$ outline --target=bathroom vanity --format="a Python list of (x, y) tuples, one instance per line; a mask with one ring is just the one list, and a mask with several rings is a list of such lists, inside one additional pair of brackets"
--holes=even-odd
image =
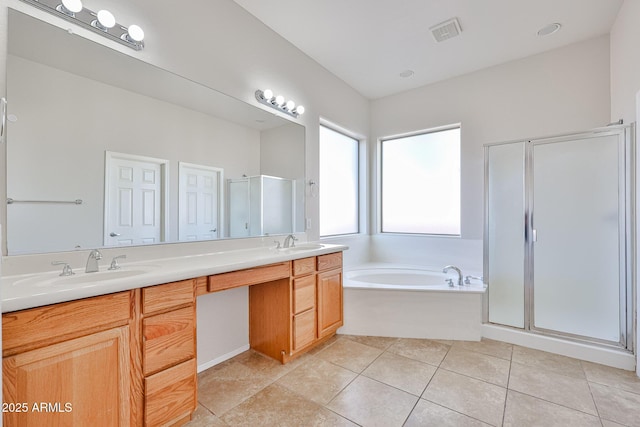
[[(278, 251), (266, 249), (230, 255), (232, 260), (253, 253), (254, 258), (242, 261), (252, 267), (237, 269), (224, 261), (210, 268), (210, 274), (153, 285), (135, 285), (136, 280), (124, 278), (113, 282), (127, 283), (127, 290), (3, 313), (3, 398), (7, 410), (3, 413), (5, 425), (53, 425), (61, 422), (78, 425), (179, 425), (188, 421), (197, 404), (196, 323), (196, 300), (198, 296), (249, 285), (249, 339), (251, 348), (285, 363), (331, 337), (343, 323), (342, 276), (342, 245), (313, 245), (308, 250)], [(189, 274), (184, 259), (163, 261), (163, 271), (168, 277)], [(192, 257), (193, 271), (202, 271), (204, 264), (220, 258), (220, 254)], [(3, 288), (14, 285), (8, 279), (3, 279)], [(140, 275), (136, 281), (143, 284), (145, 279)], [(19, 305), (27, 304), (27, 299), (21, 299)]]

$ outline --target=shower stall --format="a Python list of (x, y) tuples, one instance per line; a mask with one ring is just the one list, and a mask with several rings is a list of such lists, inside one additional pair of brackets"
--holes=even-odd
[(488, 286), (488, 306), (485, 320), (490, 323), (519, 329), (527, 332), (629, 351), (633, 350), (633, 286), (634, 240), (633, 201), (634, 159), (633, 126), (619, 125), (573, 134), (485, 145), (485, 199), (484, 276)]

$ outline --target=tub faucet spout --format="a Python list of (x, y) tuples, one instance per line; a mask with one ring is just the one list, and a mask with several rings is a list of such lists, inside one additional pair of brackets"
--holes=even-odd
[[(449, 270), (452, 270), (456, 272), (458, 276), (457, 285), (459, 286), (463, 286), (463, 276), (461, 271), (459, 268), (452, 265), (444, 266), (443, 273), (448, 273)], [(450, 279), (448, 282), (450, 286), (453, 286), (453, 281)]]

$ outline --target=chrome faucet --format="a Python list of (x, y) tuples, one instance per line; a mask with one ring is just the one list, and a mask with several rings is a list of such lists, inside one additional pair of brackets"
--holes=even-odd
[[(444, 266), (443, 273), (447, 273), (449, 270), (453, 270), (457, 273), (458, 277), (457, 286), (463, 286), (463, 276), (461, 271), (459, 268), (452, 265)], [(446, 282), (449, 283), (449, 286), (453, 287), (453, 281), (450, 280)]]
[(88, 273), (94, 272), (98, 272), (99, 270), (98, 260), (102, 259), (102, 255), (99, 250), (95, 249), (90, 252), (87, 262), (85, 272)]
[(299, 240), (294, 236), (295, 235), (289, 234), (285, 239), (282, 247), (284, 248), (295, 247), (295, 241)]

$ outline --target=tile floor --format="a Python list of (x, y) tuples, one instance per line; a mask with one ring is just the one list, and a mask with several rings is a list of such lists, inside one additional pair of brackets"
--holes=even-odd
[(401, 426), (572, 426), (587, 427), (640, 426), (640, 379), (633, 373), (496, 341), (470, 342), (347, 336), (339, 335), (312, 352), (284, 366), (253, 351), (248, 351), (199, 374), (198, 408), (189, 426), (382, 426), (386, 427)]

